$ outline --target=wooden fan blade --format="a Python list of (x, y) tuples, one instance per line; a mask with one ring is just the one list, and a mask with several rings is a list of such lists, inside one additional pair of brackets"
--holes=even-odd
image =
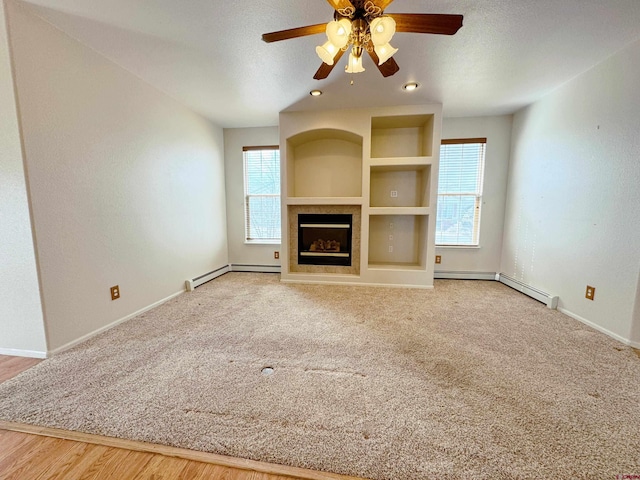
[(441, 14), (398, 14), (394, 13), (389, 15), (396, 21), (396, 32), (425, 33), (451, 35), (455, 34), (462, 26), (463, 15)]
[(351, 10), (355, 13), (355, 8), (352, 3), (348, 0), (327, 0), (330, 5), (337, 11), (346, 9)]
[(393, 57), (390, 58), (381, 65), (378, 66), (379, 58), (373, 49), (373, 45), (370, 41), (368, 45), (371, 49), (367, 48), (367, 51), (377, 67), (381, 73), (385, 78), (393, 75), (399, 71), (399, 67), (393, 58)]
[(393, 0), (374, 0), (374, 4), (384, 11), (387, 6), (393, 2)]
[(334, 57), (333, 65), (329, 65), (323, 62), (315, 74), (313, 78), (319, 80), (327, 78), (340, 59), (344, 53), (343, 49), (338, 51)]
[(262, 35), (262, 40), (268, 43), (304, 36), (317, 34), (326, 32), (327, 23), (318, 24), (295, 28), (279, 31), (268, 33)]

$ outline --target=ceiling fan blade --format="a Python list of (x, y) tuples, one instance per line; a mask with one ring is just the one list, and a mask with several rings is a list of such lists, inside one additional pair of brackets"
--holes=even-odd
[(352, 13), (355, 12), (355, 8), (352, 3), (348, 0), (327, 0), (330, 5), (337, 11), (340, 13), (343, 13), (339, 11), (341, 10), (346, 13), (346, 12), (351, 11)]
[(333, 65), (329, 65), (323, 62), (315, 74), (313, 78), (319, 80), (327, 78), (340, 59), (344, 53), (343, 49), (338, 51), (334, 57)]
[(394, 13), (389, 15), (396, 21), (396, 32), (425, 33), (451, 35), (455, 34), (462, 26), (463, 16), (450, 14), (398, 14)]
[(390, 58), (381, 65), (378, 66), (379, 58), (373, 49), (373, 45), (370, 41), (368, 46), (372, 47), (371, 49), (367, 48), (367, 51), (377, 67), (381, 73), (385, 78), (393, 75), (399, 71), (399, 67), (393, 58), (393, 57)]
[(326, 32), (327, 23), (318, 24), (284, 30), (268, 33), (262, 35), (262, 40), (268, 43), (304, 36), (312, 35)]

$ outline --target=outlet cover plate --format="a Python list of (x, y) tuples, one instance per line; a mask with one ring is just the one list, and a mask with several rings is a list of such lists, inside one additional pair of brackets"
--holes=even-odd
[(118, 285), (117, 285), (110, 288), (111, 294), (111, 298), (112, 300), (116, 300), (120, 298), (120, 290)]
[(595, 296), (595, 287), (594, 287), (587, 285), (585, 294), (585, 298), (586, 298), (593, 301)]

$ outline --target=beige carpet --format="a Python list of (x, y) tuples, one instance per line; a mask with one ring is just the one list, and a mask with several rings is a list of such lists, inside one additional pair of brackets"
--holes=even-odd
[[(278, 274), (230, 273), (47, 361), (0, 385), (0, 419), (165, 444), (235, 456), (377, 479), (612, 479), (619, 474), (640, 474), (640, 360), (631, 349), (497, 282), (437, 281), (433, 291), (335, 286), (293, 286), (279, 283)], [(263, 367), (273, 367), (272, 375), (262, 374)]]

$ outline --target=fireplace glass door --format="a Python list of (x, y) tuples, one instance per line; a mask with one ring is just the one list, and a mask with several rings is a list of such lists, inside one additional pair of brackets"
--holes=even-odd
[(318, 265), (351, 266), (352, 214), (298, 214), (298, 263), (302, 265)]

